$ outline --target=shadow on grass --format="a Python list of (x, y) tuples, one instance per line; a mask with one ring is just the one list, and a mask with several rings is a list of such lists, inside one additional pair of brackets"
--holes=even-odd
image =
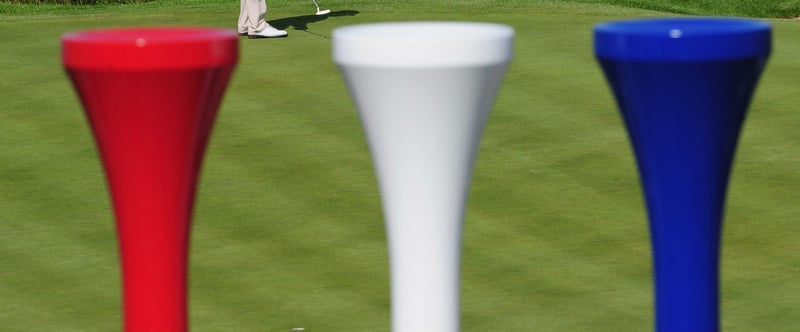
[(360, 12), (353, 10), (343, 10), (341, 11), (334, 11), (326, 15), (309, 15), (290, 17), (273, 20), (268, 20), (268, 23), (272, 26), (278, 29), (284, 30), (290, 27), (296, 30), (304, 31), (324, 38), (329, 38), (329, 36), (322, 35), (311, 31), (309, 31), (308, 24), (314, 23), (326, 20), (331, 17), (355, 16)]

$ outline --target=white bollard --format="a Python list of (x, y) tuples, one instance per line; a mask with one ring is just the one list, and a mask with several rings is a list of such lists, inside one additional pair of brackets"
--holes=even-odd
[(339, 28), (333, 31), (333, 57), (346, 82), (364, 128), (378, 177), (389, 244), (392, 308), (392, 332), (459, 332), (459, 271), (463, 218), (475, 156), (483, 128), (513, 52), (514, 29), (504, 25), (480, 23), (440, 22), (409, 22), (358, 25)]

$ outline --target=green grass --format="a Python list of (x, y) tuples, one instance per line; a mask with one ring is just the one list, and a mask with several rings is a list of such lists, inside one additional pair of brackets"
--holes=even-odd
[(34, 5), (32, 6), (43, 5), (70, 6), (92, 6), (103, 5), (122, 4), (139, 3), (150, 0), (0, 0), (0, 2), (12, 4), (16, 5), (17, 4)]
[[(349, 5), (364, 10), (371, 10), (412, 13), (431, 12), (447, 13), (456, 11), (462, 14), (475, 13), (500, 12), (507, 10), (521, 10), (556, 7), (560, 8), (591, 7), (606, 5), (622, 10), (630, 8), (659, 11), (665, 13), (692, 15), (711, 15), (774, 18), (795, 18), (800, 16), (800, 0), (575, 0), (477, 0), (467, 1), (445, 0), (427, 1), (421, 0), (399, 1), (377, 0), (354, 0), (352, 1), (323, 1), (323, 6)], [(35, 0), (31, 1), (27, 0), (0, 0), (0, 14), (63, 13), (110, 12), (155, 9), (181, 7), (211, 7), (230, 6), (228, 2), (216, 0), (181, 0), (159, 1), (135, 0)], [(281, 8), (288, 11), (299, 11), (310, 6), (310, 0), (272, 3), (271, 8)], [(64, 4), (72, 1), (73, 5)]]
[[(292, 327), (305, 327), (307, 331), (389, 331), (389, 285), (385, 238), (376, 184), (361, 128), (340, 76), (330, 58), (330, 32), (338, 26), (375, 21), (440, 20), (476, 20), (510, 24), (517, 30), (516, 53), (484, 135), (473, 181), (465, 227), (462, 269), (462, 331), (648, 331), (652, 325), (650, 261), (646, 219), (631, 151), (609, 91), (591, 52), (591, 26), (601, 21), (628, 17), (668, 15), (657, 11), (571, 1), (330, 1), (323, 1), (323, 7), (359, 13), (311, 22), (304, 31), (288, 26), (290, 38), (275, 40), (240, 40), (241, 60), (222, 106), (207, 155), (196, 206), (191, 257), (191, 322), (193, 331), (290, 331)], [(0, 331), (111, 331), (120, 330), (119, 277), (113, 221), (100, 165), (78, 101), (60, 65), (59, 36), (67, 31), (129, 25), (196, 25), (235, 28), (236, 2), (173, 0), (126, 5), (68, 8), (55, 6), (25, 7), (18, 13), (0, 5), (0, 69)], [(800, 85), (800, 26), (795, 20), (774, 20), (775, 50), (757, 92), (741, 140), (729, 193), (723, 253), (722, 315), (724, 331), (799, 331), (797, 312), (800, 307), (800, 243), (797, 232), (800, 149), (798, 142), (797, 90)], [(288, 18), (313, 14), (313, 5), (302, 2), (272, 2), (268, 17), (276, 23), (292, 22)]]
[(563, 2), (578, 2), (606, 4), (625, 7), (645, 9), (692, 15), (713, 15), (759, 17), (769, 17), (792, 18), (800, 16), (800, 1), (796, 0), (655, 0), (567, 0)]

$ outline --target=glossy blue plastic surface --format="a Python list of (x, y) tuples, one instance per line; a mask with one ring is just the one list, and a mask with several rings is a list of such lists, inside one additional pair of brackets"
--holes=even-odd
[(671, 19), (652, 19), (620, 21), (599, 24), (594, 28), (595, 44), (595, 52), (598, 57), (618, 59), (651, 61), (656, 60), (687, 61), (733, 59), (759, 56), (770, 52), (771, 42), (771, 25), (765, 22), (752, 20), (717, 18), (675, 18)]
[[(719, 326), (719, 258), (723, 211), (728, 179), (739, 134), (753, 92), (770, 51), (770, 27), (758, 21), (705, 19), (655, 20), (613, 22), (595, 26), (596, 54), (615, 95), (635, 152), (648, 210), (654, 264), (656, 317), (656, 331), (664, 332), (719, 331)], [(672, 43), (669, 32), (678, 29), (689, 41)]]

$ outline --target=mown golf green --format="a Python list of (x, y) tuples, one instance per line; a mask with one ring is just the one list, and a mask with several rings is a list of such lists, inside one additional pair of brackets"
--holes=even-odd
[[(221, 108), (206, 157), (195, 209), (190, 268), (190, 314), (192, 331), (364, 331), (389, 331), (389, 276), (385, 237), (377, 188), (361, 126), (331, 55), (331, 31), (338, 26), (380, 21), (461, 20), (504, 23), (516, 28), (516, 53), (483, 136), (466, 216), (462, 265), (462, 331), (652, 331), (652, 285), (647, 221), (632, 153), (612, 97), (592, 53), (591, 28), (598, 22), (622, 18), (692, 14), (786, 17), (797, 16), (798, 1), (657, 1), (658, 6), (643, 6), (644, 1), (470, 0), (353, 1), (321, 0), (321, 6), (334, 12), (328, 17), (316, 17), (310, 0), (289, 2), (269, 1), (268, 21), (289, 31), (288, 39), (240, 41), (241, 59)], [(70, 31), (103, 27), (188, 25), (235, 28), (239, 3), (219, 0), (159, 0), (137, 4), (79, 7), (0, 4), (0, 276), (0, 331), (120, 331), (120, 276), (112, 211), (98, 156), (78, 100), (60, 64), (60, 35)], [(774, 51), (756, 93), (740, 141), (728, 195), (722, 253), (721, 310), (723, 331), (800, 331), (800, 190), (800, 113), (800, 20), (764, 17), (774, 25)]]

